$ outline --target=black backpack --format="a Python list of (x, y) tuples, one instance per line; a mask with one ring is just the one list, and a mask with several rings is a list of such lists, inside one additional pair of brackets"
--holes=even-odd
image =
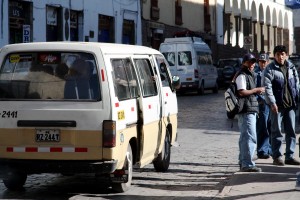
[(228, 119), (232, 119), (236, 116), (235, 115), (242, 111), (245, 99), (238, 96), (237, 93), (237, 88), (236, 84), (235, 79), (240, 73), (241, 72), (237, 72), (232, 82), (227, 89), (224, 94), (225, 98), (225, 106), (227, 114)]

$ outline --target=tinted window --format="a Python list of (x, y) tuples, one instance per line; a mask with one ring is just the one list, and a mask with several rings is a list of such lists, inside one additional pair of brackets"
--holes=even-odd
[(5, 59), (1, 67), (0, 76), (0, 98), (5, 99), (17, 99), (56, 100), (72, 99), (81, 100), (101, 100), (98, 75), (96, 67), (96, 63), (93, 55), (85, 53), (59, 52), (33, 52), (31, 53), (17, 53), (8, 55)]
[(175, 53), (173, 52), (167, 52), (163, 53), (163, 54), (167, 61), (170, 67), (171, 66), (175, 66)]
[(153, 96), (157, 95), (157, 88), (155, 79), (155, 75), (153, 71), (152, 67), (148, 59), (135, 59), (134, 61), (136, 66), (138, 70), (139, 75), (141, 82), (142, 90), (144, 98), (145, 97), (149, 96)]
[(133, 66), (129, 59), (113, 59), (111, 61), (113, 69), (113, 74), (115, 91), (117, 96), (120, 101), (123, 100), (132, 98), (137, 97), (138, 94), (137, 89), (137, 80), (136, 75), (134, 71)]
[(192, 65), (192, 59), (191, 52), (189, 51), (180, 51), (182, 52), (178, 52), (178, 64), (182, 66), (191, 65)]
[(163, 86), (167, 86), (171, 88), (171, 82), (169, 74), (170, 74), (164, 59), (163, 56), (159, 55), (157, 55), (155, 56), (156, 60), (158, 66), (161, 79), (162, 83)]

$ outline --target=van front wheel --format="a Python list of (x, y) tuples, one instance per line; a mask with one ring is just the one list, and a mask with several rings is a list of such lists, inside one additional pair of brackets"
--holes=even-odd
[(124, 165), (122, 171), (123, 171), (127, 174), (128, 178), (128, 181), (124, 183), (112, 183), (112, 189), (116, 192), (122, 193), (127, 191), (130, 188), (132, 180), (133, 170), (133, 159), (132, 150), (130, 145), (129, 143), (127, 150)]
[(168, 131), (169, 130), (166, 130), (166, 134), (164, 142), (164, 145), (162, 149), (162, 152), (158, 154), (158, 156), (153, 162), (154, 167), (157, 172), (164, 172), (168, 170), (170, 162), (171, 148), (170, 135)]
[(3, 180), (4, 185), (10, 190), (17, 190), (22, 189), (24, 184), (25, 184), (27, 178), (27, 174), (20, 171), (14, 170), (12, 170), (8, 172), (6, 176)]

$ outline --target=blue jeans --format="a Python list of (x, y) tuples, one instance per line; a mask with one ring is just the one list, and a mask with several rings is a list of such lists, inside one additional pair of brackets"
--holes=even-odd
[(259, 113), (256, 125), (257, 133), (257, 154), (258, 156), (267, 155), (271, 155), (272, 153), (270, 141), (270, 121), (269, 117), (270, 109), (268, 105), (263, 100), (259, 102)]
[(279, 113), (270, 112), (271, 124), (271, 135), (272, 143), (271, 141), (272, 149), (272, 155), (273, 159), (275, 159), (283, 155), (281, 147), (282, 145), (283, 136), (281, 130), (281, 126), (283, 122), (284, 128), (284, 130), (286, 137), (285, 136), (286, 143), (285, 158), (286, 160), (294, 158), (294, 153), (296, 145), (295, 123), (295, 112), (296, 110), (292, 108), (286, 108), (284, 109), (279, 109)]
[(255, 165), (254, 161), (252, 159), (255, 153), (256, 149), (257, 140), (256, 135), (256, 120), (257, 114), (255, 113), (242, 113), (237, 115), (238, 117), (238, 123), (240, 131), (239, 146), (239, 151), (240, 149), (239, 156), (239, 164), (240, 164), (242, 168), (249, 167), (254, 167)]

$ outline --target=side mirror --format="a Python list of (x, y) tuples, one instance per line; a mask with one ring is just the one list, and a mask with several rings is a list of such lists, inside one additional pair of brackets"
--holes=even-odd
[(178, 89), (180, 88), (181, 83), (180, 82), (180, 78), (177, 76), (173, 76), (172, 79), (172, 87), (177, 90)]

